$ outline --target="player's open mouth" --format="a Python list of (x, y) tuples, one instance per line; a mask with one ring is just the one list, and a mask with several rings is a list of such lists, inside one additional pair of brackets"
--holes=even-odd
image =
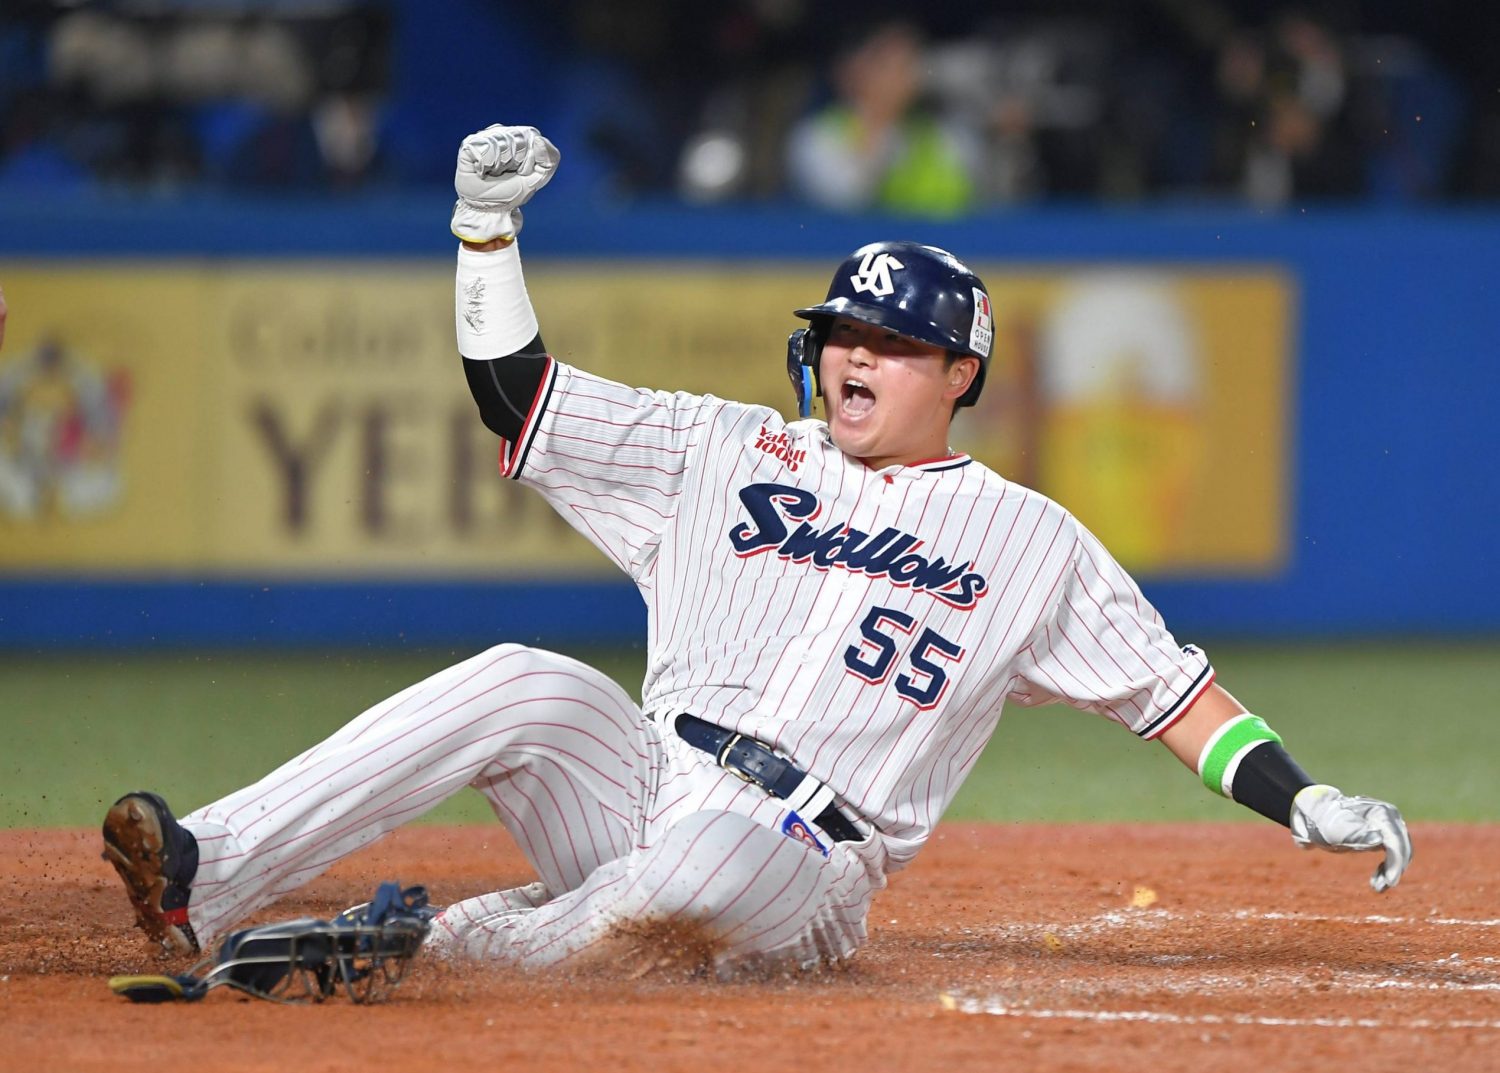
[(874, 393), (859, 379), (851, 379), (844, 382), (841, 387), (841, 412), (846, 418), (857, 419), (863, 417), (873, 409), (876, 399)]

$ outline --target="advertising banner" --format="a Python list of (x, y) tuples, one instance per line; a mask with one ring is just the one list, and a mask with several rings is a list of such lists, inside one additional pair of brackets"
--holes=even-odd
[[(496, 475), (497, 438), (480, 424), (453, 347), (452, 265), (432, 262), (106, 262), (82, 267), (33, 261), (0, 264), (13, 319), (0, 360), (0, 573), (61, 575), (543, 578), (611, 573), (613, 568), (534, 494)], [(1275, 574), (1285, 560), (1295, 287), (1277, 272), (1256, 268), (1169, 272), (1128, 267), (1031, 270), (977, 265), (992, 291), (997, 346), (982, 401), (954, 424), (953, 446), (1067, 504), (1132, 570), (1211, 576)], [(751, 262), (536, 262), (527, 277), (548, 347), (560, 359), (631, 384), (712, 394), (791, 409), (783, 357), (794, 308), (820, 299), (828, 283), (822, 267)]]

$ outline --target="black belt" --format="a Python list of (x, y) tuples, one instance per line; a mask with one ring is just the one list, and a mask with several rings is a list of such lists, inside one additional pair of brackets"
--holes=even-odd
[[(719, 765), (776, 798), (817, 801), (819, 797), (832, 795), (823, 785), (760, 742), (686, 714), (678, 714), (675, 719), (676, 732), (688, 744), (711, 755)], [(860, 841), (864, 837), (852, 821), (830, 800), (811, 820), (836, 842)]]

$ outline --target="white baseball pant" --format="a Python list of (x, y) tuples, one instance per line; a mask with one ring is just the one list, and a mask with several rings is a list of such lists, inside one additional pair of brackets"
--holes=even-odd
[(884, 883), (884, 853), (877, 835), (855, 844), (823, 839), (828, 855), (780, 832), (789, 812), (781, 802), (723, 769), (649, 717), (607, 676), (573, 659), (518, 645), (502, 645), (448, 668), (369, 709), (326, 740), (249, 786), (182, 819), (199, 841), (200, 863), (189, 906), (189, 920), (205, 949), (250, 913), (301, 886), (343, 858), (471, 784), (485, 796), (541, 878), (535, 884), (455, 902), (437, 917), (429, 945), (444, 952), (499, 959), (528, 968), (584, 962), (622, 930), (651, 921), (690, 922), (712, 937), (713, 962), (721, 974), (746, 966), (804, 966), (849, 957), (865, 938), (869, 900)]

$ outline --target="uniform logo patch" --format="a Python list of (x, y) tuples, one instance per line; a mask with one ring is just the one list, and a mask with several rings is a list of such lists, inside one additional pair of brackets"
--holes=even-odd
[(781, 832), (785, 835), (808, 846), (826, 857), (830, 855), (830, 850), (813, 832), (812, 827), (794, 811), (790, 811), (781, 824)]
[(791, 472), (795, 473), (807, 455), (805, 449), (792, 449), (790, 435), (784, 431), (773, 433), (763, 425), (760, 428), (754, 447), (783, 462)]
[(990, 356), (993, 337), (993, 323), (991, 303), (987, 294), (978, 288), (974, 288), (974, 315), (970, 338), (970, 348), (986, 357)]
[(867, 292), (876, 297), (883, 297), (894, 292), (894, 284), (891, 274), (893, 270), (900, 270), (905, 267), (897, 258), (886, 252), (866, 254), (862, 259), (857, 273), (849, 278), (855, 293)]

